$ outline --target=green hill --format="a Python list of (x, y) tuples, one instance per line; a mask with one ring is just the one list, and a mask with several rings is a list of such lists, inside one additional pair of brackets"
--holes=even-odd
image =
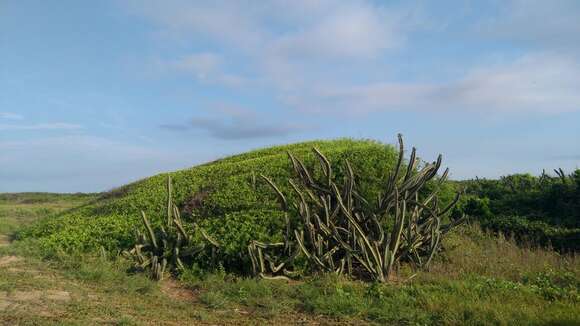
[[(357, 172), (367, 198), (375, 198), (374, 194), (385, 183), (387, 175), (396, 162), (397, 152), (392, 146), (373, 141), (343, 139), (330, 141), (315, 141), (263, 149), (229, 157), (183, 170), (170, 173), (174, 187), (174, 200), (180, 208), (186, 220), (196, 220), (211, 235), (222, 242), (226, 262), (235, 263), (239, 258), (239, 252), (244, 252), (249, 240), (256, 239), (266, 241), (280, 239), (283, 222), (281, 213), (271, 190), (257, 175), (263, 174), (273, 178), (284, 190), (288, 190), (287, 180), (292, 170), (287, 155), (288, 151), (304, 160), (307, 165), (313, 164), (315, 159), (310, 150), (315, 146), (333, 162), (336, 176), (341, 177), (344, 160), (348, 159)], [(113, 251), (126, 248), (133, 243), (135, 227), (141, 227), (140, 210), (145, 211), (156, 224), (166, 211), (166, 182), (168, 173), (163, 173), (119, 188), (103, 194), (89, 204), (43, 220), (18, 234), (21, 239), (34, 238), (44, 250), (91, 251), (102, 247)]]

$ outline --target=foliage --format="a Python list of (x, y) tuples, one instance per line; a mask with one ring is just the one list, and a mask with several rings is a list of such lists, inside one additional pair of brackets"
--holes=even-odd
[(498, 180), (478, 179), (459, 182), (459, 187), (464, 187), (466, 194), (458, 204), (452, 215), (467, 214), (477, 219), (484, 228), (506, 234), (512, 234), (518, 239), (542, 245), (550, 245), (561, 251), (580, 251), (580, 168), (567, 175), (559, 168), (553, 177), (544, 172), (538, 177), (527, 174), (516, 174), (502, 177)]
[[(289, 153), (296, 177), (288, 181), (294, 191), (294, 201), (289, 201), (274, 182), (262, 175), (277, 194), (282, 208), (286, 213), (284, 242), (268, 243), (253, 241), (248, 248), (254, 273), (263, 277), (282, 277), (295, 274), (290, 270), (296, 260), (305, 259), (309, 271), (330, 272), (383, 282), (388, 280), (395, 266), (405, 259), (420, 267), (427, 267), (439, 248), (441, 237), (455, 226), (461, 223), (461, 218), (442, 226), (442, 221), (458, 199), (458, 195), (448, 206), (440, 208), (437, 195), (439, 188), (435, 186), (431, 193), (420, 196), (424, 186), (435, 177), (441, 164), (441, 158), (418, 171), (414, 147), (405, 172), (401, 172), (404, 151), (402, 138), (399, 134), (399, 161), (373, 206), (368, 198), (361, 196), (359, 183), (348, 160), (344, 163), (346, 172), (343, 184), (338, 185), (329, 160), (316, 148), (312, 150), (319, 160), (322, 174), (319, 178), (300, 160)], [(444, 183), (448, 173), (447, 169), (437, 182)]]
[[(156, 280), (162, 280), (167, 267), (168, 271), (181, 271), (185, 270), (184, 260), (189, 265), (194, 262), (201, 260), (201, 255), (207, 248), (206, 243), (195, 243), (193, 236), (185, 229), (177, 206), (173, 203), (172, 196), (172, 186), (171, 177), (168, 177), (167, 184), (167, 217), (163, 226), (155, 230), (152, 227), (145, 213), (141, 212), (145, 232), (141, 232), (138, 228), (136, 231), (136, 242), (132, 250), (127, 251), (123, 251), (123, 255), (131, 259), (135, 262), (135, 267), (139, 269), (148, 269), (152, 278)], [(193, 227), (193, 231), (199, 231), (210, 245), (212, 256), (214, 256), (214, 250), (219, 247), (218, 242), (210, 237), (204, 230), (200, 228), (194, 222)]]
[[(482, 230), (475, 224), (464, 224), (443, 238), (444, 251), (435, 257), (428, 272), (401, 269), (396, 280), (387, 284), (362, 282), (331, 274), (324, 274), (289, 282), (264, 280), (226, 273), (223, 269), (213, 272), (192, 266), (179, 276), (181, 281), (169, 280), (154, 283), (140, 273), (128, 275), (129, 262), (111, 253), (105, 257), (83, 253), (67, 253), (51, 252), (51, 259), (44, 259), (48, 253), (30, 239), (18, 241), (7, 247), (0, 247), (0, 255), (14, 255), (25, 258), (19, 264), (0, 267), (0, 302), (15, 293), (60, 289), (70, 293), (71, 301), (51, 301), (44, 298), (33, 305), (21, 302), (0, 315), (0, 324), (67, 324), (80, 325), (100, 323), (122, 324), (128, 321), (138, 325), (171, 323), (178, 324), (304, 324), (487, 325), (580, 325), (578, 293), (580, 278), (580, 256), (559, 254), (546, 248), (517, 244), (509, 238), (494, 236)], [(39, 204), (29, 208), (39, 210), (48, 204)], [(131, 229), (142, 225), (138, 219)], [(167, 198), (164, 190), (163, 200), (165, 205)], [(411, 282), (407, 280), (416, 273)]]
[[(325, 153), (338, 166), (334, 170), (336, 178), (342, 178), (345, 172), (342, 167), (347, 159), (359, 174), (362, 194), (367, 198), (375, 198), (387, 179), (387, 173), (393, 169), (397, 158), (396, 150), (391, 146), (372, 141), (344, 140), (318, 141), (268, 148), (222, 159), (185, 170), (157, 175), (122, 187), (103, 194), (91, 203), (38, 222), (18, 234), (19, 239), (38, 239), (38, 244), (43, 250), (94, 251), (102, 247), (111, 252), (129, 249), (134, 245), (134, 228), (143, 223), (140, 214), (141, 209), (146, 213), (153, 228), (158, 228), (163, 225), (166, 212), (166, 197), (165, 192), (167, 176), (171, 176), (174, 188), (173, 199), (180, 212), (185, 226), (191, 225), (194, 221), (212, 237), (219, 240), (222, 247), (216, 262), (230, 271), (250, 272), (250, 258), (238, 253), (246, 252), (249, 241), (253, 239), (265, 242), (281, 241), (283, 237), (283, 215), (277, 207), (276, 197), (265, 183), (255, 182), (257, 172), (272, 176), (274, 182), (280, 183), (290, 177), (292, 168), (286, 157), (286, 151), (290, 151), (304, 158), (304, 163), (309, 165), (316, 162), (316, 157), (309, 152), (315, 146)], [(287, 192), (291, 190), (289, 185), (283, 185), (280, 190)]]
[[(253, 315), (264, 317), (279, 315), (287, 316), (295, 310), (312, 315), (321, 315), (333, 318), (335, 323), (346, 322), (354, 318), (353, 324), (362, 324), (361, 319), (375, 324), (450, 325), (461, 325), (465, 324), (484, 325), (490, 324), (505, 325), (514, 324), (523, 325), (551, 323), (574, 324), (580, 321), (574, 312), (578, 307), (573, 295), (577, 294), (577, 287), (539, 285), (535, 278), (540, 274), (530, 274), (533, 280), (512, 281), (501, 278), (470, 275), (457, 279), (450, 279), (442, 275), (437, 280), (420, 280), (410, 283), (393, 284), (356, 282), (334, 274), (319, 275), (300, 282), (285, 282), (242, 278), (225, 274), (209, 274), (200, 278), (188, 276), (182, 279), (184, 283), (200, 291), (201, 300), (208, 308), (252, 311)], [(573, 278), (568, 282), (577, 282), (579, 278)]]
[(580, 302), (580, 280), (572, 272), (566, 271), (557, 271), (549, 268), (547, 271), (536, 273), (531, 273), (524, 276), (523, 283), (531, 287), (532, 291), (542, 296), (547, 300), (553, 301), (562, 300), (569, 300), (573, 302)]
[[(568, 175), (561, 170), (555, 170), (557, 176), (550, 176), (544, 172), (538, 177), (527, 174), (517, 174), (505, 176), (498, 180), (482, 179), (469, 180), (460, 182), (460, 186), (464, 187), (467, 195), (466, 200), (478, 200), (487, 201), (484, 206), (488, 207), (489, 212), (474, 211), (469, 207), (465, 207), (465, 213), (474, 216), (482, 217), (497, 216), (521, 216), (531, 220), (540, 220), (555, 226), (570, 228), (580, 228), (580, 168)], [(482, 205), (475, 208), (481, 209)]]

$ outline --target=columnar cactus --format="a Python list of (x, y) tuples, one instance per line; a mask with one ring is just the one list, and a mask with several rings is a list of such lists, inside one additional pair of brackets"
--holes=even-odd
[[(342, 183), (338, 184), (333, 175), (331, 163), (317, 148), (312, 149), (319, 160), (323, 177), (318, 181), (301, 161), (289, 153), (296, 177), (288, 181), (297, 199), (289, 204), (287, 199), (274, 182), (265, 176), (261, 175), (277, 195), (281, 207), (286, 213), (286, 228), (284, 242), (272, 243), (251, 242), (248, 249), (255, 274), (264, 277), (285, 277), (294, 274), (290, 269), (294, 259), (299, 256), (305, 257), (311, 270), (324, 272), (345, 273), (354, 277), (386, 282), (392, 274), (395, 266), (402, 260), (408, 261), (421, 268), (427, 267), (440, 247), (441, 237), (465, 219), (456, 219), (442, 226), (442, 221), (459, 199), (459, 193), (447, 207), (441, 208), (437, 196), (440, 186), (447, 178), (448, 170), (439, 178), (437, 187), (428, 194), (423, 194), (424, 186), (436, 177), (442, 161), (441, 154), (437, 160), (417, 171), (416, 151), (413, 147), (407, 168), (402, 171), (404, 149), (402, 136), (399, 135), (399, 155), (397, 164), (374, 207), (360, 194), (354, 170), (346, 160), (346, 174)], [(290, 214), (298, 215), (299, 219), (295, 221), (288, 218)]]
[[(133, 260), (136, 268), (149, 270), (151, 278), (158, 280), (162, 280), (167, 269), (174, 271), (185, 269), (184, 260), (191, 260), (205, 250), (207, 245), (206, 243), (194, 243), (192, 236), (186, 232), (178, 207), (173, 203), (172, 196), (172, 186), (171, 177), (168, 177), (167, 186), (168, 199), (167, 200), (167, 215), (163, 225), (158, 229), (154, 230), (144, 211), (141, 212), (143, 224), (146, 232), (142, 233), (138, 228), (136, 231), (136, 243), (132, 250), (122, 252), (125, 256)], [(200, 231), (204, 239), (214, 248), (219, 248), (219, 243), (208, 235), (204, 230), (200, 228), (194, 223), (193, 228)]]

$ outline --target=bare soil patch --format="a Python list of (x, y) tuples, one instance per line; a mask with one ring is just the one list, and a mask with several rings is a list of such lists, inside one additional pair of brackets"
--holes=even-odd
[(0, 268), (16, 263), (23, 261), (23, 258), (16, 256), (11, 255), (7, 256), (4, 256), (0, 257)]
[(198, 294), (196, 290), (186, 288), (174, 279), (164, 279), (160, 284), (160, 288), (163, 293), (172, 299), (183, 301), (194, 302), (198, 300)]
[(6, 235), (0, 235), (0, 247), (6, 246), (10, 245), (10, 237)]

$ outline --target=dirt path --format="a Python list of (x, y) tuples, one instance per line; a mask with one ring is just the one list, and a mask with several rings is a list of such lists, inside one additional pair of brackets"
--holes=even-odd
[(50, 275), (43, 275), (41, 272), (34, 268), (22, 257), (11, 255), (0, 256), (0, 315), (4, 316), (0, 318), (0, 322), (18, 324), (21, 316), (33, 315), (35, 319), (56, 317), (62, 309), (56, 308), (60, 305), (68, 303), (71, 299), (71, 293), (63, 289), (58, 284), (51, 284), (50, 279)]
[[(62, 289), (59, 285), (48, 284), (52, 276), (44, 271), (39, 270), (24, 257), (0, 252), (0, 315), (6, 316), (8, 319), (0, 318), (0, 324), (19, 323), (19, 316), (33, 314), (38, 317), (53, 317), (58, 310), (53, 308), (59, 304), (68, 303), (71, 299), (71, 293)], [(0, 249), (6, 249), (11, 246), (12, 239), (11, 235), (5, 234), (0, 234)]]

